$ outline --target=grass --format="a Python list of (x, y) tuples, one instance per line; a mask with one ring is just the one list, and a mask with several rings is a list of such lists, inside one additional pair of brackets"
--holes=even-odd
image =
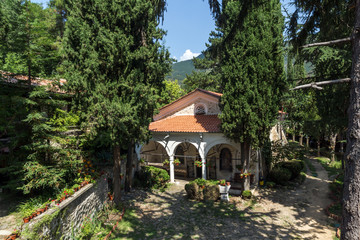
[(341, 167), (342, 167), (341, 162), (342, 161), (333, 161), (331, 162), (329, 158), (323, 157), (315, 157), (316, 160), (320, 162), (323, 167), (327, 170), (329, 178), (330, 177), (335, 176), (340, 173), (342, 172)]
[(317, 177), (317, 174), (316, 169), (309, 159), (308, 158), (304, 158), (304, 160), (310, 171), (312, 176)]

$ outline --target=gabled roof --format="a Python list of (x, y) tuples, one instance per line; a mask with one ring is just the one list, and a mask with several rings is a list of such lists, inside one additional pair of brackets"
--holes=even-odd
[(221, 122), (217, 115), (184, 115), (180, 116), (174, 116), (163, 119), (150, 123), (149, 130), (155, 132), (207, 132), (216, 133), (221, 132), (220, 128)]
[(221, 122), (217, 115), (173, 115), (178, 111), (182, 109), (190, 104), (195, 102), (198, 98), (206, 99), (207, 101), (214, 102), (218, 103), (220, 98), (222, 94), (214, 92), (201, 89), (195, 89), (195, 90), (187, 94), (173, 102), (165, 106), (160, 109), (160, 113), (154, 117), (154, 122), (150, 123), (149, 130), (153, 132), (210, 132), (214, 133), (221, 132), (220, 128)]
[(192, 95), (196, 92), (201, 92), (207, 94), (211, 95), (209, 96), (213, 96), (219, 98), (223, 95), (223, 94), (210, 91), (198, 88), (194, 90), (185, 95), (174, 101), (166, 105), (161, 108), (160, 107), (160, 112), (163, 108), (164, 109), (180, 101), (185, 98), (186, 98), (191, 95)]
[(215, 102), (218, 103), (220, 98), (223, 95), (220, 93), (218, 93), (201, 89), (198, 88), (176, 100), (173, 102), (161, 108), (158, 114), (154, 116), (154, 120), (157, 121), (164, 118), (171, 116), (171, 115), (185, 107), (196, 99), (201, 98), (211, 102)]

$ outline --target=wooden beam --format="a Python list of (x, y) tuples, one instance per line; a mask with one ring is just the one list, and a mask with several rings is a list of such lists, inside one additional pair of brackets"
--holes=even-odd
[(301, 46), (301, 48), (317, 47), (320, 46), (327, 46), (331, 45), (344, 43), (346, 42), (350, 42), (352, 38), (351, 37), (340, 39), (324, 42), (313, 43)]
[(339, 83), (350, 82), (351, 80), (351, 78), (342, 78), (344, 79), (331, 80), (319, 82), (314, 82), (307, 84), (298, 86), (294, 88), (290, 89), (291, 90), (296, 90), (306, 88), (314, 88), (320, 90), (324, 89), (323, 88), (319, 86), (324, 85), (335, 84)]

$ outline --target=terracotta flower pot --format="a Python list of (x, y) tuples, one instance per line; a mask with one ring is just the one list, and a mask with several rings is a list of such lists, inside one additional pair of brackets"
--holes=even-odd
[(24, 223), (28, 223), (29, 222), (31, 218), (30, 217), (26, 217), (24, 218), (23, 219)]
[(9, 235), (6, 239), (7, 240), (13, 240), (17, 238), (18, 237), (17, 234), (13, 234)]

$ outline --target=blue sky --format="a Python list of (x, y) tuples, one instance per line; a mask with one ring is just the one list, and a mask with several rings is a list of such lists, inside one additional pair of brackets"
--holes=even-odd
[[(176, 58), (178, 61), (190, 59), (195, 56), (196, 56), (206, 49), (205, 43), (208, 42), (209, 33), (215, 29), (214, 21), (210, 13), (208, 2), (207, 0), (167, 0), (167, 11), (165, 14), (164, 24), (159, 26), (167, 31), (167, 36), (165, 36), (165, 45), (169, 50), (171, 54), (171, 57)], [(42, 3), (45, 8), (48, 0), (32, 0), (32, 2), (38, 3)], [(290, 0), (281, 0), (281, 1), (286, 3)]]

